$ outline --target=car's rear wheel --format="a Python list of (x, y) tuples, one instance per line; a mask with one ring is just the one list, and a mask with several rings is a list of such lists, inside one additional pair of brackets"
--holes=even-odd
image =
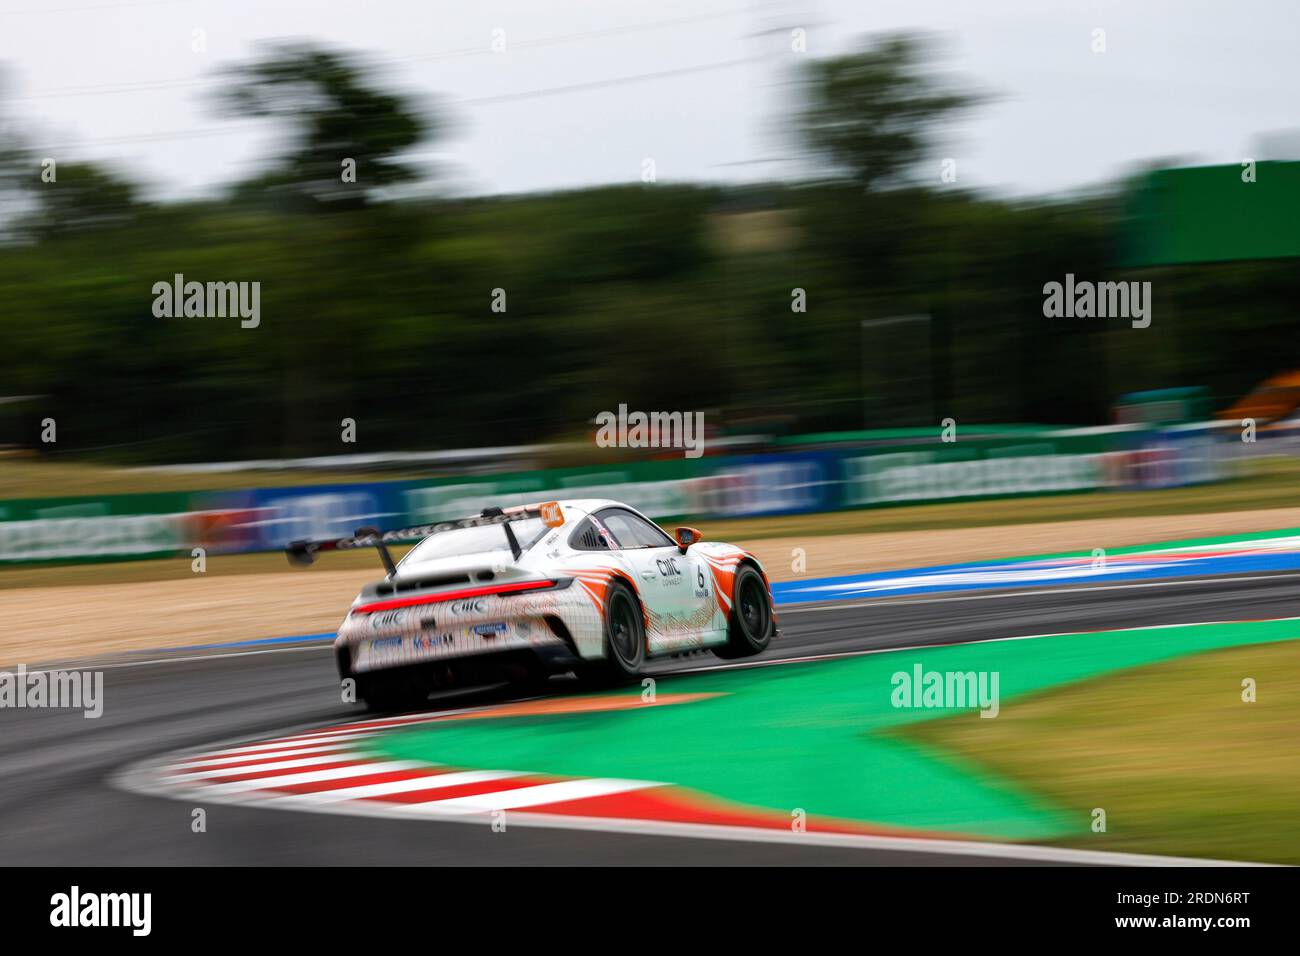
[(629, 681), (638, 676), (645, 659), (645, 640), (644, 621), (641, 608), (633, 592), (624, 584), (615, 581), (608, 589), (605, 601), (605, 660), (591, 662), (585, 675), (598, 682), (613, 683)]
[(759, 654), (768, 647), (774, 631), (774, 618), (769, 590), (760, 573), (752, 565), (742, 564), (737, 569), (732, 592), (732, 611), (730, 619), (728, 643), (714, 649), (715, 656), (726, 659), (731, 659)]

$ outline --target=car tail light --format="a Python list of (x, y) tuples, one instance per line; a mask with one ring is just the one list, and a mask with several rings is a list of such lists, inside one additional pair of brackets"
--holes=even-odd
[(479, 597), (492, 596), (555, 588), (567, 582), (547, 579), (543, 580), (517, 582), (458, 589), (453, 591), (446, 591), (435, 594), (391, 599), (361, 605), (351, 610), (353, 615), (366, 614), (406, 607)]

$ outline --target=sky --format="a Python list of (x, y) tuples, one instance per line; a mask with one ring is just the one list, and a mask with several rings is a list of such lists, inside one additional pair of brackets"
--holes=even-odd
[[(513, 193), (640, 181), (645, 160), (652, 159), (658, 182), (745, 181), (797, 176), (809, 171), (793, 131), (794, 79), (808, 58), (848, 53), (874, 32), (912, 30), (934, 33), (943, 54), (937, 66), (961, 89), (988, 95), (991, 101), (941, 131), (932, 175), (939, 179), (941, 157), (955, 159), (959, 185), (1011, 195), (1055, 194), (1102, 184), (1155, 160), (1183, 163), (1238, 163), (1247, 158), (1300, 158), (1299, 60), (1300, 4), (1293, 0), (725, 0), (480, 0), (471, 3), (409, 0), (0, 0), (0, 124), (18, 129), (44, 158), (107, 161), (144, 183), (160, 199), (209, 195), (264, 166), (278, 151), (273, 121), (222, 116), (212, 101), (221, 70), (257, 55), (262, 44), (279, 39), (310, 39), (365, 55), (388, 84), (449, 123), (447, 133), (415, 156), (453, 194)], [(795, 50), (793, 30), (804, 30), (805, 50)], [(1104, 30), (1104, 53), (1093, 49)]]

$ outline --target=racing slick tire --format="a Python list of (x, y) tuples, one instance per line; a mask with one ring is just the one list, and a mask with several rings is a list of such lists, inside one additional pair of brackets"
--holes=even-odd
[(616, 580), (609, 586), (605, 600), (605, 659), (590, 662), (585, 669), (584, 677), (597, 684), (618, 684), (636, 679), (645, 660), (646, 642), (642, 609), (632, 590)]
[(737, 568), (732, 594), (732, 612), (730, 617), (728, 642), (712, 650), (718, 658), (733, 659), (758, 654), (767, 648), (775, 630), (773, 610), (769, 590), (758, 570), (749, 564), (742, 564)]

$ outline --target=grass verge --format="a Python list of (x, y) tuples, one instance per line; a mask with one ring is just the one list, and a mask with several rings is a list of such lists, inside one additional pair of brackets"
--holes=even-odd
[(428, 472), (411, 470), (314, 472), (265, 470), (209, 473), (192, 473), (155, 471), (72, 462), (51, 462), (24, 457), (0, 456), (0, 500), (11, 499), (230, 490), (247, 488), (394, 480), (429, 477)]
[[(1300, 640), (1211, 652), (1111, 674), (1005, 704), (996, 720), (943, 719), (916, 724), (899, 731), (902, 736), (961, 755), (1078, 814), (1080, 835), (1060, 844), (1077, 848), (1294, 864), (1300, 864), (1300, 764), (1295, 745), (1300, 719)], [(1241, 695), (1245, 677), (1257, 681), (1258, 701), (1245, 704)], [(1095, 807), (1106, 811), (1106, 833), (1090, 832)]]

